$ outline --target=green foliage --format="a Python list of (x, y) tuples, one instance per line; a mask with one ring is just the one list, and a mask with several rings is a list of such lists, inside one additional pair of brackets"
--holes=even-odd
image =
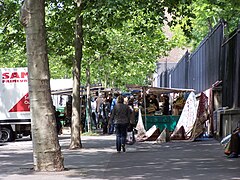
[(19, 20), (20, 6), (19, 1), (3, 0), (5, 1), (0, 2), (0, 15), (1, 19), (0, 24), (0, 50), (1, 48), (0, 55), (0, 66), (3, 67), (25, 67), (26, 65), (26, 53), (25, 36), (24, 31), (20, 24)]
[(167, 45), (164, 40), (164, 36), (161, 29), (162, 27), (164, 16), (164, 9), (160, 1), (154, 1), (150, 0), (146, 1), (130, 1), (126, 0), (110, 1), (91, 1), (86, 4), (84, 11), (84, 32), (88, 32), (84, 34), (84, 56), (83, 67), (85, 63), (89, 63), (89, 58), (91, 62), (92, 75), (91, 78), (93, 82), (103, 81), (105, 85), (110, 86), (120, 87), (130, 83), (145, 84), (146, 74), (153, 72), (157, 58), (157, 57), (161, 55)]
[[(127, 84), (143, 84), (146, 77), (146, 73), (150, 73), (154, 70), (156, 59), (158, 55), (158, 51), (153, 50), (152, 44), (153, 42), (147, 39), (147, 37), (141, 36), (137, 37), (135, 36), (131, 36), (131, 32), (126, 31), (130, 29), (112, 30), (112, 29), (107, 32), (108, 39), (110, 46), (106, 54), (102, 54), (100, 59), (93, 62), (92, 66), (93, 68), (93, 79), (98, 79), (100, 75), (100, 77), (106, 77), (102, 80), (106, 81), (103, 83), (109, 85), (113, 84), (116, 87), (123, 86)], [(160, 48), (162, 43), (161, 44), (159, 39), (159, 46), (156, 46), (156, 48)], [(97, 71), (99, 73), (94, 73)]]
[(72, 74), (71, 72), (74, 55), (74, 41), (75, 37), (74, 33), (75, 23), (75, 2), (68, 0), (63, 1), (47, 1), (46, 12), (46, 27), (48, 35), (47, 42), (48, 40), (48, 47), (49, 51), (48, 51), (50, 70), (52, 78), (72, 78)]
[(197, 18), (193, 21), (193, 27), (192, 36), (194, 40), (193, 45), (195, 48), (198, 44), (207, 34), (220, 20), (225, 20), (228, 24), (228, 32), (226, 31), (224, 32), (228, 33), (234, 30), (237, 26), (239, 22), (240, 18), (240, 3), (239, 1), (229, 0), (221, 0), (217, 1), (207, 0), (199, 0), (201, 1), (196, 1), (193, 5), (195, 14)]
[[(228, 23), (230, 31), (236, 27), (240, 16), (240, 2), (237, 0), (170, 0), (166, 1), (158, 0), (107, 0), (103, 1), (91, 0), (82, 0), (83, 6), (82, 12), (83, 18), (83, 30), (84, 40), (81, 83), (85, 85), (85, 71), (87, 64), (90, 64), (91, 74), (91, 83), (101, 82), (107, 86), (123, 87), (126, 84), (145, 84), (147, 76), (153, 73), (157, 59), (165, 55), (174, 47), (183, 47), (191, 44), (195, 48), (198, 44), (214, 25), (221, 19), (225, 19)], [(74, 1), (70, 0), (46, 0), (46, 21), (49, 63), (52, 78), (72, 78), (72, 64), (74, 57), (74, 49), (76, 14), (78, 10)], [(15, 67), (26, 66), (26, 59), (25, 36), (24, 31), (19, 21), (21, 1), (15, 0), (5, 0), (0, 2), (0, 15), (1, 19), (0, 34), (0, 67)], [(162, 31), (163, 27), (163, 22), (166, 18), (164, 13), (167, 6), (167, 12), (171, 13), (172, 21), (169, 22), (174, 33), (172, 39), (167, 39)]]
[(191, 41), (191, 45), (194, 49), (212, 29), (220, 20), (226, 21), (228, 26), (226, 33), (232, 32), (237, 26), (239, 22), (240, 18), (240, 1), (236, 0), (192, 0), (192, 2), (187, 4), (183, 4), (177, 7), (175, 11), (178, 13), (181, 13), (181, 9), (188, 9), (184, 11), (189, 13), (182, 13), (183, 16), (177, 16), (173, 18), (171, 25), (175, 25), (179, 24), (183, 30), (186, 37), (188, 37), (188, 41)]
[(171, 39), (171, 42), (172, 46), (170, 48), (178, 47), (181, 48), (189, 47), (188, 42), (188, 40), (183, 31), (181, 28), (182, 27), (178, 24), (179, 25), (173, 26), (171, 29), (171, 33), (172, 31), (173, 35)]

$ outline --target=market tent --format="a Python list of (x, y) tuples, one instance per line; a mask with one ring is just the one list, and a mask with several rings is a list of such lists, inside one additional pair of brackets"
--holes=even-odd
[[(129, 85), (125, 86), (127, 87), (129, 91), (138, 91), (143, 93), (144, 107), (146, 107), (146, 98), (147, 94), (158, 94), (158, 95), (162, 94), (179, 93), (189, 92), (194, 92), (194, 89), (173, 88), (159, 87), (143, 86), (135, 85)], [(161, 121), (160, 118), (163, 118), (162, 121), (167, 121), (164, 119), (168, 119), (169, 123), (164, 124), (162, 122), (160, 126), (164, 125), (164, 127), (168, 127), (170, 129), (167, 129), (173, 131), (172, 127), (175, 127), (177, 119), (177, 117), (175, 116), (147, 116), (147, 108), (144, 108), (144, 115), (143, 113), (145, 127), (148, 131), (149, 126), (150, 125), (150, 128), (153, 124), (149, 124), (149, 122), (156, 122), (155, 118), (159, 118), (159, 121)], [(158, 128), (160, 125), (160, 124), (158, 124)], [(160, 130), (162, 130), (161, 128)], [(147, 120), (148, 119), (150, 120)]]
[[(177, 88), (173, 88), (157, 87), (146, 86), (132, 85), (126, 85), (127, 88), (131, 91), (136, 91), (136, 90), (141, 92), (143, 93), (144, 101), (144, 107), (146, 107), (146, 98), (146, 94), (166, 94), (175, 93), (192, 92), (196, 91), (193, 89), (189, 89)], [(146, 116), (146, 108), (145, 109), (145, 118)]]

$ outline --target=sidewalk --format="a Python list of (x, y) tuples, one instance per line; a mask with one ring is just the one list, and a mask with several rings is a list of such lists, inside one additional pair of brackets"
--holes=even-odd
[(218, 141), (211, 139), (203, 141), (193, 142), (172, 142), (161, 144), (155, 144), (152, 142), (141, 142), (127, 146), (127, 153), (117, 153), (115, 149), (115, 135), (97, 136), (82, 136), (82, 143), (85, 148), (78, 150), (67, 150), (70, 143), (70, 135), (59, 135), (60, 142), (65, 160), (64, 163), (67, 170), (63, 172), (35, 172), (31, 170), (32, 166), (32, 145), (30, 140), (26, 141), (21, 140), (13, 143), (6, 143), (0, 146), (0, 180), (55, 180), (96, 179), (107, 179), (111, 180), (126, 179), (137, 179), (188, 180), (240, 180), (240, 158), (232, 159), (227, 159), (223, 153), (223, 149), (220, 145)]

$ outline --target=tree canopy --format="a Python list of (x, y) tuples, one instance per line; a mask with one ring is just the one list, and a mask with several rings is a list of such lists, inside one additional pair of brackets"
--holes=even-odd
[[(220, 19), (224, 19), (229, 25), (230, 31), (236, 27), (239, 20), (239, 1), (235, 0), (220, 0), (216, 2), (211, 0), (172, 0), (166, 1), (156, 0), (139, 0), (135, 1), (123, 0), (111, 1), (113, 0), (100, 1), (92, 0), (90, 1), (83, 1), (83, 28), (84, 40), (82, 70), (82, 84), (86, 82), (85, 73), (85, 67), (90, 61), (91, 75), (91, 83), (101, 82), (107, 86), (114, 86), (119, 87), (128, 84), (145, 84), (147, 76), (153, 73), (155, 69), (155, 64), (159, 58), (167, 54), (172, 47), (184, 45), (191, 42), (193, 49)], [(74, 33), (76, 8), (73, 1), (69, 0), (62, 1), (48, 0), (46, 3), (46, 23), (49, 59), (51, 74), (51, 78), (72, 78), (71, 69), (74, 56)], [(0, 67), (15, 67), (26, 66), (26, 58), (25, 37), (23, 29), (19, 23), (19, 17), (21, 2), (16, 0), (5, 0), (0, 2), (0, 14), (1, 18), (0, 39)], [(166, 20), (165, 11), (165, 7), (171, 15), (172, 19), (169, 23), (175, 33), (172, 39), (168, 39), (163, 32), (164, 20)]]
[[(170, 24), (173, 25), (180, 25), (183, 30), (185, 35), (188, 39), (188, 42), (191, 42), (191, 47), (194, 49), (212, 29), (215, 25), (221, 21), (225, 22), (227, 26), (226, 35), (233, 31), (238, 25), (240, 18), (240, 1), (236, 0), (217, 0), (219, 1), (211, 0), (189, 0), (188, 3), (185, 3), (177, 7), (176, 8), (174, 17)], [(182, 11), (182, 15), (180, 17), (179, 15)]]

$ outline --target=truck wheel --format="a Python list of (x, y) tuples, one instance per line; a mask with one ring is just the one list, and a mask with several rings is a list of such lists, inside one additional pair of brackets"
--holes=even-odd
[(14, 138), (13, 139), (13, 134), (12, 130), (9, 129), (5, 127), (2, 127), (1, 130), (1, 135), (2, 133), (1, 140), (1, 141), (6, 142), (12, 141)]

